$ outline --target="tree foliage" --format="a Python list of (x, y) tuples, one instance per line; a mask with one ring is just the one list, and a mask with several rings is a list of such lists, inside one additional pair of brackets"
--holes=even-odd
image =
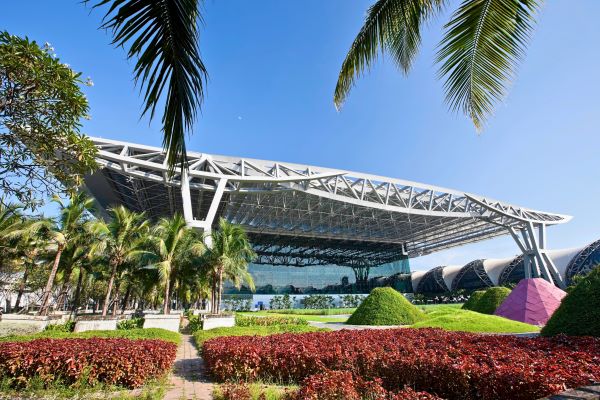
[(159, 104), (164, 99), (164, 106), (162, 119), (163, 129), (163, 144), (167, 152), (168, 166), (172, 172), (176, 166), (187, 167), (185, 136), (190, 132), (204, 96), (204, 86), (207, 76), (207, 71), (201, 59), (198, 44), (198, 25), (200, 17), (198, 0), (99, 0), (94, 7), (107, 6), (103, 27), (113, 31), (113, 44), (122, 47), (128, 46), (127, 57), (136, 59), (134, 70), (135, 80), (140, 84), (145, 103), (143, 114), (149, 113), (152, 119)]
[(40, 47), (36, 42), (0, 31), (0, 188), (6, 198), (14, 198), (27, 207), (35, 207), (43, 197), (73, 189), (81, 183), (83, 175), (90, 172), (96, 167), (95, 159), (96, 149), (92, 142), (79, 132), (81, 119), (88, 113), (88, 103), (81, 89), (81, 74), (75, 72), (55, 56), (50, 46)]
[[(445, 33), (438, 47), (436, 59), (440, 65), (439, 76), (445, 79), (446, 102), (451, 109), (461, 111), (469, 117), (478, 130), (482, 130), (485, 122), (493, 112), (494, 106), (503, 99), (514, 76), (518, 63), (522, 60), (535, 23), (541, 0), (463, 0), (445, 27)], [(334, 94), (334, 103), (339, 109), (358, 78), (373, 65), (380, 53), (388, 52), (404, 73), (408, 73), (418, 53), (421, 41), (422, 26), (440, 13), (447, 0), (377, 0), (369, 9), (363, 26), (352, 44), (342, 65)]]

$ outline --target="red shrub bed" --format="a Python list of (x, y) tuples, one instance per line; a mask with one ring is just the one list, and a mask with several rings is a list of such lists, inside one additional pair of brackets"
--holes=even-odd
[(600, 339), (586, 337), (520, 338), (513, 336), (481, 335), (430, 329), (389, 329), (277, 335), (262, 337), (226, 337), (209, 340), (203, 344), (203, 357), (209, 370), (215, 379), (223, 381), (228, 379), (249, 380), (261, 379), (288, 382), (301, 382), (307, 377), (330, 370), (345, 371), (369, 381), (380, 379), (386, 390), (396, 392), (408, 386), (450, 399), (534, 399), (600, 380)]
[(91, 339), (40, 339), (27, 342), (10, 342), (0, 343), (0, 377), (12, 378), (15, 385), (25, 386), (32, 377), (37, 376), (47, 383), (58, 381), (65, 384), (72, 384), (83, 380), (92, 385), (99, 383), (122, 386), (132, 388), (140, 386), (149, 379), (160, 377), (170, 369), (175, 359), (177, 345), (173, 343), (157, 340), (142, 340), (89, 338)]

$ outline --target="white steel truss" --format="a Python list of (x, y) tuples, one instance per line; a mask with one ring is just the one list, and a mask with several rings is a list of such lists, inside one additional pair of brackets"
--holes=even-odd
[[(545, 252), (545, 227), (570, 221), (569, 216), (532, 210), (462, 192), (414, 182), (334, 169), (287, 163), (188, 152), (189, 169), (182, 174), (177, 172), (169, 178), (164, 151), (159, 148), (106, 139), (92, 138), (98, 149), (97, 160), (102, 170), (85, 179), (88, 189), (105, 208), (113, 204), (124, 204), (133, 210), (144, 211), (152, 218), (181, 212), (190, 225), (209, 232), (217, 217), (222, 217), (245, 228), (261, 245), (272, 258), (279, 251), (291, 253), (290, 246), (306, 247), (297, 238), (320, 239), (329, 243), (377, 244), (393, 258), (406, 253), (412, 257), (506, 234), (527, 233), (527, 238), (517, 242), (531, 256), (532, 274), (548, 277), (554, 275)], [(261, 237), (277, 238), (270, 248)], [(539, 229), (538, 239), (532, 239), (532, 229)], [(325, 262), (310, 251), (312, 257)], [(371, 245), (369, 254), (374, 253)]]

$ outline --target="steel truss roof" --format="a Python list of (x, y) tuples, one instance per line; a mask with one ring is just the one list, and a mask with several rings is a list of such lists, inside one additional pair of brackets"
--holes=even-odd
[(522, 231), (528, 223), (551, 225), (568, 222), (568, 216), (523, 208), (458, 191), (402, 180), (335, 169), (287, 163), (188, 152), (189, 168), (187, 175), (178, 173), (169, 178), (164, 151), (159, 148), (99, 138), (91, 138), (98, 148), (97, 160), (102, 169), (86, 179), (86, 186), (103, 208), (122, 203), (134, 211), (145, 211), (151, 219), (182, 212), (191, 223), (209, 230), (219, 216), (244, 227), (248, 232), (259, 254), (259, 262), (290, 265), (297, 265), (366, 263), (376, 265), (409, 256), (420, 256), (444, 249), (507, 234), (507, 227)]

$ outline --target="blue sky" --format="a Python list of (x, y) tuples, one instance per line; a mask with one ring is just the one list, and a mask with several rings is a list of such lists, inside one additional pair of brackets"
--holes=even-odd
[[(598, 156), (600, 145), (600, 54), (596, 49), (600, 38), (600, 26), (594, 17), (600, 14), (600, 2), (593, 0), (555, 0), (546, 2), (528, 52), (507, 100), (498, 107), (486, 130), (478, 135), (467, 118), (449, 112), (443, 101), (443, 83), (437, 80), (434, 54), (448, 11), (429, 26), (424, 33), (422, 50), (410, 76), (404, 77), (389, 59), (384, 58), (357, 84), (341, 113), (335, 110), (331, 97), (340, 65), (371, 1), (326, 0), (285, 1), (209, 0), (204, 5), (205, 24), (201, 32), (201, 52), (210, 74), (205, 105), (187, 148), (199, 151), (328, 166), (418, 181), (481, 194), (527, 207), (573, 215), (574, 219), (566, 225), (550, 228), (548, 240), (550, 248), (573, 247), (600, 238), (600, 172)], [(155, 145), (161, 144), (159, 119), (152, 123), (139, 117), (142, 103), (132, 80), (133, 63), (127, 61), (123, 50), (110, 47), (110, 35), (98, 29), (101, 13), (74, 1), (18, 1), (3, 3), (0, 29), (52, 44), (61, 60), (92, 79), (96, 85), (85, 89), (90, 102), (92, 119), (83, 125), (85, 134)], [(412, 260), (412, 269), (424, 269), (441, 264), (463, 264), (475, 258), (511, 256), (518, 250), (510, 238), (501, 238)]]

